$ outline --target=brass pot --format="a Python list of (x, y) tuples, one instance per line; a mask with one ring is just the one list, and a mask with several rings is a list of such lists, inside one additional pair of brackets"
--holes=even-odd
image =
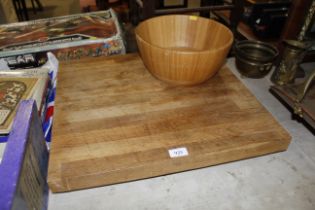
[(261, 78), (268, 74), (272, 67), (273, 63), (275, 59), (278, 55), (278, 51), (275, 47), (270, 44), (261, 41), (257, 41), (243, 40), (245, 41), (240, 41), (235, 44), (234, 49), (235, 47), (236, 66), (239, 72), (244, 76), (251, 78)]

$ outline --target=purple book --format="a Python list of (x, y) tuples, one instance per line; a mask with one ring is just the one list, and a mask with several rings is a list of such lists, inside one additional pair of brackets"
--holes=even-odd
[(11, 131), (8, 137), (8, 141), (6, 146), (0, 166), (0, 209), (3, 210), (45, 209), (47, 209), (48, 195), (47, 175), (48, 161), (48, 154), (40, 121), (34, 100), (25, 100), (20, 103)]

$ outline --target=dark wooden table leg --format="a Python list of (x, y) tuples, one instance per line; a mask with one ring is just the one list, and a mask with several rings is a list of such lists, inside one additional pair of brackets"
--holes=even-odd
[(16, 0), (12, 0), (13, 5), (18, 19), (20, 21), (24, 20), (23, 19), (22, 15), (21, 17), (19, 2)]
[(32, 7), (33, 9), (33, 13), (36, 14), (37, 13), (34, 1), (35, 0), (31, 0)]
[(232, 9), (230, 17), (230, 27), (234, 35), (237, 36), (237, 28), (238, 24), (240, 21), (242, 17), (242, 14), (244, 10), (244, 0), (234, 0), (232, 1), (235, 7), (236, 8)]
[(129, 10), (129, 18), (130, 22), (134, 25), (137, 25), (139, 23), (140, 19), (140, 5), (137, 4), (136, 0), (129, 0), (128, 4)]
[(38, 10), (41, 11), (43, 11), (43, 7), (40, 1), (39, 0), (35, 0), (38, 6)]
[[(205, 6), (209, 6), (212, 5), (212, 1), (210, 0), (201, 0), (200, 5), (201, 7)], [(210, 16), (210, 11), (201, 11), (200, 14), (201, 17), (209, 18)]]
[(29, 19), (28, 13), (25, 0), (21, 0), (22, 8), (21, 8), (23, 11), (24, 18), (22, 19), (26, 20), (30, 20)]
[(155, 6), (155, 1), (153, 1), (143, 0), (143, 18), (146, 19), (147, 19), (154, 16)]

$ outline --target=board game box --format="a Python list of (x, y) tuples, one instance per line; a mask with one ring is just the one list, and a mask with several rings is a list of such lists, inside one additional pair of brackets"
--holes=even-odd
[(47, 93), (49, 79), (48, 74), (49, 69), (40, 69), (16, 70), (0, 71), (0, 135), (9, 133), (12, 125), (12, 122), (15, 116), (16, 109), (18, 105), (21, 100), (30, 99), (34, 99), (36, 102), (39, 111), (39, 115), (43, 117), (40, 113), (44, 113), (45, 106), (44, 106)]
[(125, 54), (125, 43), (121, 26), (114, 11), (110, 9), (104, 11), (88, 13), (44, 19), (3, 25), (0, 25), (0, 58), (4, 58), (8, 65), (11, 69), (20, 68), (28, 68), (42, 66), (47, 60), (46, 52), (52, 52), (60, 61), (65, 60), (79, 59), (88, 56), (108, 56), (118, 54)]

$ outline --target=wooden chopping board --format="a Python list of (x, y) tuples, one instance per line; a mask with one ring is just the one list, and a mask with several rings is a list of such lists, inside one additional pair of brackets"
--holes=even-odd
[[(223, 67), (215, 77), (202, 85), (190, 87), (174, 86), (155, 79), (145, 68), (137, 53), (122, 56), (91, 58), (62, 63), (59, 72), (52, 141), (50, 154), (48, 183), (53, 192), (69, 191), (117, 183), (151, 177), (198, 168), (276, 152), (286, 150), (290, 142), (290, 136), (274, 119), (237, 78), (231, 73), (227, 67)], [(179, 157), (170, 157), (169, 150), (180, 148), (171, 154)]]

